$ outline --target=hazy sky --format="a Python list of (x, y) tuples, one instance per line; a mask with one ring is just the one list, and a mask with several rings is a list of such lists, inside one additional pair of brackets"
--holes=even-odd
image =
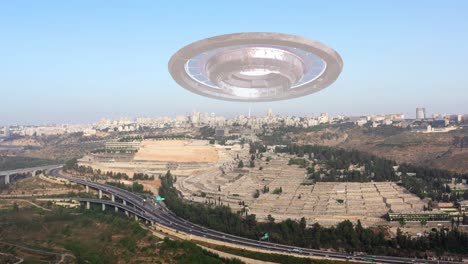
[(0, 124), (32, 124), (61, 122), (72, 123), (96, 121), (102, 117), (172, 115), (189, 113), (194, 110), (230, 115), (248, 112), (249, 104), (220, 101), (193, 94), (178, 86), (171, 78), (167, 68), (168, 59), (180, 48), (199, 39), (222, 34), (253, 31), (279, 32), (293, 34), (320, 41), (336, 50), (344, 60), (343, 72), (335, 83), (320, 92), (297, 99), (267, 103), (252, 103), (252, 111), (263, 115), (269, 106), (275, 113), (309, 115), (325, 112), (350, 115), (398, 112), (413, 117), (416, 106), (425, 106), (429, 113), (468, 113), (468, 1), (374, 1), (296, 1), (292, 0), (264, 1), (173, 1), (32, 1), (0, 1)]

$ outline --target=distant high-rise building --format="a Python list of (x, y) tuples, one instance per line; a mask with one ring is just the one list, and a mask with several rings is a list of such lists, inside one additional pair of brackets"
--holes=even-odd
[(271, 108), (268, 108), (267, 115), (268, 118), (273, 118), (274, 116), (273, 112)]
[(200, 121), (200, 112), (194, 111), (192, 114), (190, 119), (193, 124), (198, 124)]
[(1, 130), (0, 131), (0, 138), (9, 138), (10, 136), (10, 128), (7, 126), (6, 126)]
[(462, 117), (462, 121), (465, 125), (466, 124), (468, 123), (468, 114), (464, 114)]
[(319, 117), (319, 123), (328, 123), (329, 121), (329, 117), (328, 113), (324, 112), (326, 113), (321, 113)]
[(416, 119), (425, 119), (426, 117), (426, 113), (425, 108), (416, 108)]

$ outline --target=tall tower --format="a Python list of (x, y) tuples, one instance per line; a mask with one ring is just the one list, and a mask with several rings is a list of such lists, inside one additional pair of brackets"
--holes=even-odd
[(269, 118), (273, 118), (274, 116), (273, 112), (271, 108), (268, 108), (267, 113), (267, 117)]
[(7, 138), (9, 138), (11, 134), (10, 131), (10, 127), (8, 126), (7, 125), (4, 129), (4, 136)]
[(425, 119), (426, 117), (426, 115), (425, 108), (416, 108), (416, 119)]

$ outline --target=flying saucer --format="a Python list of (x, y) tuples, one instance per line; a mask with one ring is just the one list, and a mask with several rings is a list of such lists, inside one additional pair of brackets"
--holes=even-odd
[(199, 95), (222, 100), (256, 102), (282, 100), (304, 96), (322, 90), (334, 82), (341, 72), (343, 63), (339, 54), (329, 47), (321, 43), (298, 36), (278, 33), (251, 33), (240, 33), (217, 36), (201, 40), (184, 47), (175, 53), (169, 61), (169, 71), (175, 81), (184, 88)]

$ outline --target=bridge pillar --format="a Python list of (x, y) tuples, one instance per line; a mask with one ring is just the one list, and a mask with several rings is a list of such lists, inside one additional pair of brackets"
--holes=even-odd
[(119, 209), (117, 208), (119, 207), (115, 206), (115, 212), (117, 213)]
[(102, 211), (105, 211), (106, 206), (104, 205), (106, 204), (102, 204)]
[(102, 199), (102, 190), (99, 189), (99, 199)]
[(135, 216), (135, 221), (138, 221), (138, 217), (135, 213), (134, 218)]
[(5, 175), (5, 185), (11, 184), (10, 183), (10, 175)]
[(126, 205), (127, 205), (126, 200), (123, 200), (123, 204)]
[(86, 193), (89, 193), (89, 187), (90, 186), (86, 185)]
[(128, 211), (125, 211), (126, 216), (129, 217), (129, 215)]
[(115, 195), (111, 194), (111, 198), (112, 202), (115, 202)]
[(86, 203), (86, 209), (90, 209), (90, 203), (88, 200)]
[(31, 171), (32, 177), (36, 176), (36, 174), (37, 170), (33, 170), (32, 173)]

